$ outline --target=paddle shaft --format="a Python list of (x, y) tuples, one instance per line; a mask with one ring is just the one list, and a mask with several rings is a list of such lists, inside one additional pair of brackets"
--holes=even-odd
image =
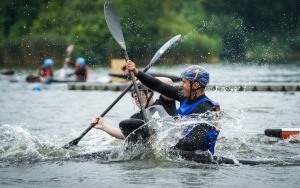
[[(70, 61), (71, 54), (73, 50), (74, 46), (73, 45), (69, 45), (66, 50), (67, 54), (66, 52), (66, 59), (64, 61), (62, 69), (66, 69), (68, 65), (69, 61), (67, 63), (66, 60), (68, 57)], [(66, 77), (69, 77), (75, 74), (73, 73), (71, 74), (67, 74)]]
[[(143, 100), (142, 100), (140, 92), (138, 86), (136, 82), (135, 76), (133, 72), (134, 71), (130, 71), (131, 79), (136, 93), (138, 98), (139, 104), (140, 102), (140, 106), (143, 116), (143, 118), (145, 122), (148, 122), (148, 117), (147, 119), (144, 103), (143, 105)], [(126, 63), (129, 59), (129, 58), (126, 50), (123, 49), (123, 50), (125, 57)]]
[(67, 56), (68, 59), (70, 57), (74, 47), (73, 45), (69, 45), (66, 50), (67, 52), (66, 56)]

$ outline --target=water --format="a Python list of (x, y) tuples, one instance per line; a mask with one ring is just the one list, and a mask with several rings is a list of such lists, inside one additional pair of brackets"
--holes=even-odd
[[(12, 83), (3, 78), (0, 83), (0, 187), (142, 187), (284, 187), (299, 187), (300, 181), (298, 176), (300, 164), (287, 164), (248, 166), (250, 165), (220, 165), (204, 164), (168, 159), (162, 152), (150, 157), (146, 155), (136, 159), (105, 162), (98, 160), (65, 160), (70, 156), (114, 148), (122, 146), (123, 141), (117, 140), (98, 130), (93, 129), (79, 142), (78, 146), (70, 150), (62, 149), (63, 145), (78, 137), (89, 125), (92, 119), (102, 113), (121, 92), (107, 91), (69, 91), (66, 84), (55, 84), (43, 86), (40, 92), (31, 89), (38, 84), (28, 84), (24, 80), (28, 72), (20, 71), (17, 77), (18, 82)], [(207, 95), (221, 104), (223, 115), (221, 122), (222, 129), (217, 144), (216, 154), (235, 159), (268, 160), (272, 159), (281, 160), (288, 158), (300, 160), (300, 138), (295, 138), (288, 140), (282, 140), (265, 136), (263, 131), (268, 128), (300, 127), (300, 92), (245, 92), (207, 91)], [(248, 83), (257, 82), (300, 82), (300, 76), (299, 62), (292, 65), (273, 66), (268, 64), (224, 64), (204, 65), (211, 73), (212, 83), (244, 82)], [(126, 94), (105, 117), (104, 122), (109, 125), (118, 126), (119, 121), (129, 118), (131, 114), (137, 111), (129, 94)], [(178, 67), (152, 67), (150, 71), (163, 72), (178, 75), (186, 65), (182, 65)], [(91, 70), (90, 81), (107, 81), (108, 70), (98, 70)], [(156, 92), (154, 98), (159, 97)]]

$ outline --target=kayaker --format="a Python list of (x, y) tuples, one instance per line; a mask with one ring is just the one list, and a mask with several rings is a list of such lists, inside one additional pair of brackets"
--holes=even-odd
[[(97, 123), (94, 127), (94, 128), (99, 129), (118, 139), (125, 139), (130, 133), (138, 128), (142, 125), (144, 124), (142, 111), (140, 110), (139, 112), (134, 114), (130, 117), (129, 122), (130, 123), (125, 123), (129, 120), (120, 121), (119, 127), (106, 125), (103, 123), (103, 119), (102, 117), (98, 117), (94, 119), (92, 123)], [(160, 95), (158, 100), (154, 101), (153, 97), (154, 93), (153, 90), (152, 90), (147, 87), (143, 85), (138, 85), (139, 89), (144, 106), (147, 108), (153, 105), (162, 105), (167, 112), (171, 115), (175, 115), (176, 109), (176, 105), (175, 100), (162, 95)], [(173, 85), (173, 81), (171, 79), (164, 77), (160, 77), (156, 78), (167, 84), (168, 85)], [(140, 105), (135, 91), (134, 90), (131, 94), (135, 103), (138, 108), (140, 108)]]
[(46, 83), (46, 84), (51, 82), (53, 78), (53, 75), (52, 66), (54, 63), (55, 62), (51, 59), (45, 59), (43, 65), (39, 68), (38, 73), (38, 75), (40, 82)]
[[(78, 57), (76, 60), (75, 65), (75, 69), (74, 67), (75, 71), (73, 73), (69, 74), (66, 75), (69, 77), (75, 75), (76, 82), (77, 81), (82, 82), (86, 82), (88, 78), (88, 66), (86, 64), (86, 60), (82, 57)], [(70, 58), (66, 58), (65, 61), (66, 65), (68, 63), (70, 63)]]
[[(207, 70), (202, 67), (197, 65), (193, 65), (187, 68), (182, 72), (181, 76), (182, 80), (180, 83), (179, 88), (174, 87), (164, 83), (152, 76), (144, 73), (136, 68), (135, 64), (129, 59), (126, 64), (126, 71), (129, 75), (129, 71), (133, 71), (134, 75), (144, 84), (148, 87), (162, 94), (167, 96), (180, 102), (180, 106), (176, 112), (176, 117), (186, 117), (189, 115), (201, 114), (203, 118), (204, 117), (213, 117), (218, 116), (218, 111), (220, 111), (220, 107), (218, 103), (211, 100), (205, 94), (205, 88), (209, 81), (209, 74)], [(211, 125), (207, 123), (201, 123), (194, 126), (186, 126), (182, 132), (182, 136), (179, 141), (174, 147), (174, 149), (178, 149), (186, 151), (195, 151), (193, 150), (209, 151), (213, 154), (215, 149), (215, 145), (219, 132), (219, 128), (217, 124)], [(212, 113), (215, 116), (211, 116)]]

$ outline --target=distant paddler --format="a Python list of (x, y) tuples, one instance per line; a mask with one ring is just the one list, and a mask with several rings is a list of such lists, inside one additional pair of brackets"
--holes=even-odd
[(51, 59), (45, 59), (43, 64), (38, 70), (38, 77), (40, 82), (47, 84), (51, 83), (53, 79), (53, 74), (52, 67), (54, 63), (55, 62)]
[[(74, 75), (76, 80), (76, 81), (81, 82), (86, 82), (88, 78), (88, 66), (86, 64), (86, 60), (82, 57), (78, 57), (76, 60), (75, 64), (75, 68), (73, 69), (75, 69), (73, 73), (66, 75), (69, 77)], [(70, 63), (70, 58), (66, 58), (65, 62)]]

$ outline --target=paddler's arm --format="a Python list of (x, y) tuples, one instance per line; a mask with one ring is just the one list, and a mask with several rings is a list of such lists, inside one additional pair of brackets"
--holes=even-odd
[(108, 126), (103, 124), (103, 118), (99, 117), (98, 117), (94, 119), (92, 123), (94, 124), (96, 123), (96, 125), (94, 127), (94, 128), (99, 129), (118, 139), (125, 139), (124, 136), (119, 128), (111, 126)]
[(158, 92), (163, 95), (175, 100), (180, 101), (180, 99), (178, 93), (178, 88), (177, 88), (165, 83), (158, 79), (150, 75), (146, 74), (141, 71), (138, 70), (135, 65), (131, 60), (128, 60), (126, 63), (126, 73), (129, 74), (129, 71), (133, 71), (134, 75), (145, 85), (150, 88)]
[(203, 134), (207, 133), (201, 127), (201, 125), (200, 125), (198, 126), (197, 126), (192, 129), (189, 137), (180, 137), (178, 142), (175, 146), (176, 149), (182, 149), (180, 150), (191, 151), (200, 149), (197, 147), (203, 145), (204, 142), (203, 137), (204, 139)]
[[(174, 86), (174, 83), (173, 83), (172, 79), (171, 79), (167, 77), (154, 77), (156, 78), (163, 82), (172, 86)], [(161, 95), (164, 100), (170, 102), (170, 101), (174, 101), (175, 100), (164, 95)]]

